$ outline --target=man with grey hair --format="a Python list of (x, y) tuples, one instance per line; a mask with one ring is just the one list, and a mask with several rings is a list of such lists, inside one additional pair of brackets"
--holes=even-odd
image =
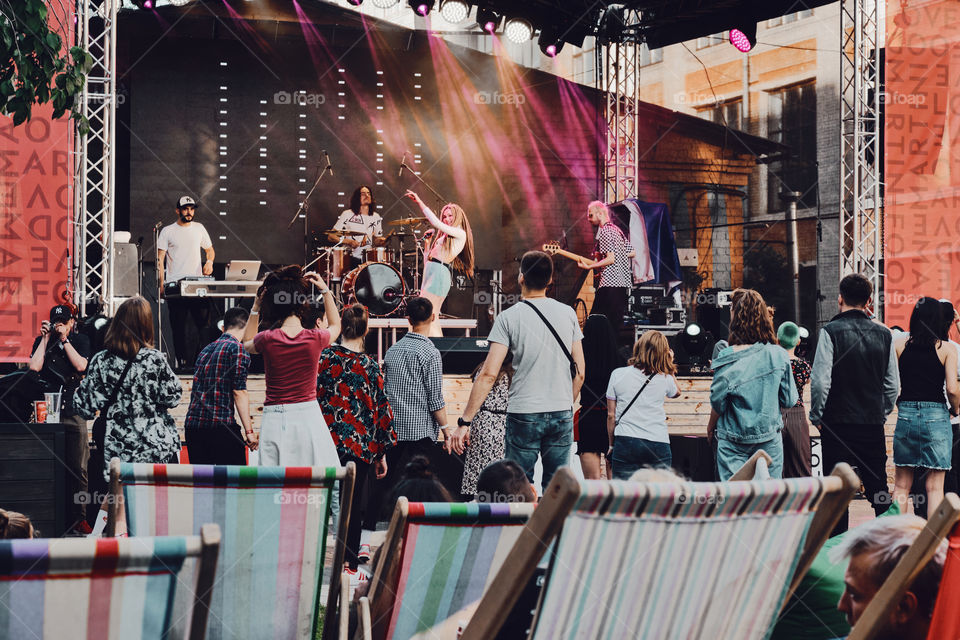
[[(906, 552), (923, 530), (926, 521), (914, 515), (896, 515), (876, 518), (849, 531), (844, 538), (829, 554), (833, 563), (849, 557), (849, 563), (844, 577), (845, 589), (837, 605), (838, 610), (845, 614), (851, 626), (855, 626), (863, 612)], [(931, 560), (920, 571), (890, 613), (876, 640), (924, 640), (927, 636), (947, 552), (947, 540), (944, 539)]]
[(604, 314), (617, 332), (621, 328), (630, 291), (633, 284), (630, 261), (634, 251), (623, 231), (611, 220), (607, 205), (599, 201), (593, 201), (588, 206), (588, 219), (591, 225), (597, 228), (596, 243), (593, 260), (582, 258), (577, 262), (582, 269), (599, 269), (599, 277), (595, 281), (596, 293), (591, 314)]

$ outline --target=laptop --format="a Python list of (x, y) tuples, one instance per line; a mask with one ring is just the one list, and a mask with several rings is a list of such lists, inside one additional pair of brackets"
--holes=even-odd
[(225, 280), (244, 281), (257, 281), (261, 263), (259, 260), (231, 260), (226, 267)]

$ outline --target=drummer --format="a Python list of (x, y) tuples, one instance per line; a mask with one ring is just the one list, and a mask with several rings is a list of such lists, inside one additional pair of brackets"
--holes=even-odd
[[(376, 211), (376, 204), (370, 187), (366, 185), (361, 185), (354, 192), (350, 201), (350, 208), (342, 212), (333, 228), (334, 230), (348, 232), (342, 236), (342, 244), (352, 249), (351, 256), (351, 268), (357, 266), (363, 262), (363, 251), (374, 246), (384, 246), (386, 242), (382, 230), (382, 218)], [(328, 233), (327, 237), (330, 242), (337, 243), (340, 239), (338, 234)]]

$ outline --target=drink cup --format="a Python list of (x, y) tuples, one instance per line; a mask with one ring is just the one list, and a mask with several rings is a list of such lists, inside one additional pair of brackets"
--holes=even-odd
[(60, 423), (60, 416), (62, 397), (62, 392), (51, 392), (44, 394), (47, 407), (46, 416), (46, 422), (51, 423)]
[(46, 422), (48, 413), (46, 401), (34, 401), (34, 405), (35, 423), (42, 423)]

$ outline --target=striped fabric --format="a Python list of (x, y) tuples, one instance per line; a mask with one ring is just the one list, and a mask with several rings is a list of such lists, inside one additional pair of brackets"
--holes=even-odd
[(387, 637), (393, 640), (407, 640), (419, 632), (427, 630), (471, 604), (479, 600), (533, 512), (533, 504), (517, 504), (410, 503), (400, 560), (395, 602), (391, 616)]
[(816, 507), (823, 494), (819, 478), (754, 482), (673, 484), (584, 481), (582, 496), (564, 523), (550, 562), (545, 597), (538, 614), (534, 639), (700, 638), (742, 640), (766, 637), (785, 596)]
[(0, 540), (0, 638), (28, 640), (96, 640), (179, 639), (188, 637), (192, 613), (197, 561), (201, 548), (201, 538), (192, 536), (164, 538)]
[(197, 533), (204, 523), (218, 523), (222, 532), (217, 574), (212, 597), (206, 637), (212, 640), (227, 638), (287, 639), (312, 637), (320, 592), (330, 510), (330, 493), (334, 483), (345, 475), (342, 468), (213, 466), (207, 465), (159, 465), (123, 463), (120, 472), (128, 529), (131, 536)]

